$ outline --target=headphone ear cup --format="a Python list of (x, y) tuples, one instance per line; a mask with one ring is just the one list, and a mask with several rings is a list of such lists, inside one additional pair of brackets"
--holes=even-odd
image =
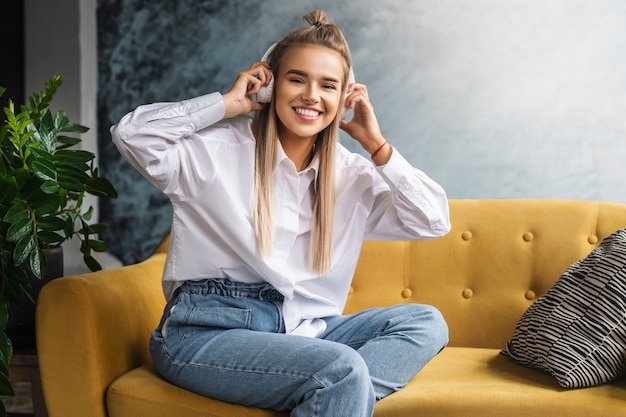
[(257, 102), (262, 103), (268, 103), (271, 101), (274, 81), (273, 76), (270, 80), (268, 85), (260, 88), (258, 93), (256, 94), (257, 100)]
[(346, 106), (345, 105), (342, 109), (341, 114), (341, 120), (345, 120), (347, 117), (350, 110), (350, 108)]
[[(274, 80), (272, 76), (267, 86), (261, 87), (256, 95), (257, 102), (262, 103), (269, 103), (272, 97)], [(269, 57), (272, 51), (273, 51), (277, 44), (275, 43), (270, 46), (261, 59), (261, 62), (268, 62)]]

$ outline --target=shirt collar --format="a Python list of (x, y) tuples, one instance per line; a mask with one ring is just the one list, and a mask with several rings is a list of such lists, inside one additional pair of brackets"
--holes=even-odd
[[(319, 154), (316, 153), (308, 166), (300, 172), (296, 173), (302, 179), (306, 178), (310, 182), (314, 182), (314, 190), (317, 194), (318, 188), (318, 177), (320, 161), (319, 160)], [(295, 171), (295, 165), (287, 156), (280, 142), (278, 142), (277, 156), (275, 170), (279, 169)]]
[[(293, 162), (289, 159), (284, 150), (280, 142), (278, 142), (277, 157), (276, 162), (275, 169), (284, 164), (288, 164), (294, 168)], [(312, 170), (316, 179), (319, 171), (320, 160), (319, 162), (319, 154), (316, 153), (311, 161), (308, 166), (299, 173), (300, 175), (304, 175)]]

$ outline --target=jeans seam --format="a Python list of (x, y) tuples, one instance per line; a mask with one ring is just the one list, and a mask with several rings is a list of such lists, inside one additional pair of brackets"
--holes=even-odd
[(252, 310), (248, 308), (249, 309), (241, 309), (244, 310), (246, 313), (246, 319), (245, 323), (246, 329), (250, 329), (252, 320)]
[(179, 339), (182, 340), (187, 338), (187, 334), (183, 331), (186, 327), (186, 325), (189, 321), (191, 315), (195, 309), (195, 308), (196, 307), (192, 306), (191, 307), (187, 309), (184, 319), (180, 326), (178, 326)]
[(265, 369), (258, 369), (243, 367), (235, 367), (217, 364), (209, 364), (189, 362), (181, 362), (173, 359), (169, 356), (172, 364), (178, 366), (189, 366), (202, 369), (206, 368), (211, 369), (229, 371), (247, 373), (277, 375), (305, 381), (313, 378), (321, 385), (319, 386), (326, 388), (326, 385), (314, 376), (292, 372), (286, 373), (284, 371)]
[[(312, 405), (313, 411), (313, 415), (314, 417), (319, 415), (318, 410), (319, 412), (318, 403), (318, 390), (315, 390), (313, 394)], [(318, 379), (314, 377), (317, 381), (321, 383)], [(322, 384), (322, 386), (325, 386), (325, 384)]]
[(275, 333), (283, 333), (284, 331), (283, 326), (284, 328), (284, 322), (282, 312), (282, 304), (272, 301), (272, 303), (276, 308), (278, 318), (277, 323), (277, 325), (275, 329)]

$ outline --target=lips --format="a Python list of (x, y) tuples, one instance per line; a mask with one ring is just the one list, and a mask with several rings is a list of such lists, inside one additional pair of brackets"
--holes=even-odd
[(317, 117), (322, 113), (320, 112), (315, 110), (302, 108), (295, 108), (295, 111), (299, 114), (306, 117)]

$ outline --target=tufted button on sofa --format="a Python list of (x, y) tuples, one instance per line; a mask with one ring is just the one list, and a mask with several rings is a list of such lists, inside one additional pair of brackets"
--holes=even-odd
[[(584, 257), (606, 237), (618, 229), (626, 228), (626, 205), (606, 202), (550, 200), (450, 200), (452, 229), (444, 238), (430, 241), (364, 242), (345, 312), (350, 313), (369, 307), (411, 302), (431, 304), (439, 308), (449, 323), (450, 344), (402, 390), (380, 401), (375, 408), (375, 417), (467, 417), (626, 416), (626, 381), (623, 377), (612, 383), (581, 389), (562, 389), (550, 374), (521, 366), (499, 353), (513, 334), (516, 324), (527, 308), (550, 288), (570, 264)], [(39, 297), (37, 323), (38, 351), (44, 394), (50, 417), (84, 416), (89, 417), (232, 417), (288, 416), (288, 414), (230, 404), (199, 396), (170, 384), (156, 374), (148, 352), (148, 334), (156, 327), (164, 305), (160, 279), (168, 243), (166, 239), (147, 260), (135, 265), (55, 280), (44, 288)]]

